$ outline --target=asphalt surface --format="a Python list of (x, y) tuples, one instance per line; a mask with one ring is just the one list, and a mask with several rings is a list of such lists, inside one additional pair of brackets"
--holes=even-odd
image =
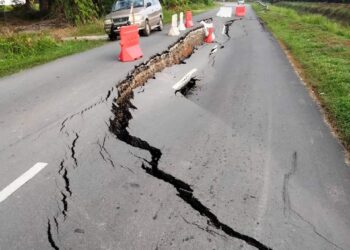
[[(122, 65), (116, 61), (117, 43), (112, 43), (85, 53), (65, 58), (0, 80), (1, 154), (0, 191), (38, 161), (49, 163), (45, 169), (0, 204), (0, 249), (257, 249), (350, 249), (350, 215), (349, 211), (350, 171), (344, 162), (343, 149), (323, 120), (321, 112), (296, 74), (275, 39), (264, 29), (248, 4), (246, 17), (233, 22), (227, 35), (221, 33), (224, 22), (233, 18), (214, 18), (218, 44), (204, 44), (183, 64), (170, 67), (159, 73), (144, 86), (134, 90), (133, 106), (127, 130), (130, 136), (122, 138), (111, 129), (113, 122), (112, 103), (117, 94), (115, 86), (137, 62)], [(164, 49), (178, 38), (169, 38), (160, 32), (142, 40), (146, 58)], [(193, 68), (197, 68), (196, 85), (185, 95), (174, 93), (172, 86)], [(215, 11), (197, 18), (215, 16)], [(211, 50), (217, 45), (218, 50), (212, 55)], [(154, 158), (154, 152), (160, 152), (159, 157)], [(150, 171), (155, 165), (160, 170)]]

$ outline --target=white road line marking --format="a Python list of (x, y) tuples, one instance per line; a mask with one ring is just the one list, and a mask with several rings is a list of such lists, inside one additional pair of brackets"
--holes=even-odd
[(0, 193), (0, 203), (7, 199), (7, 198), (23, 185), (37, 174), (49, 164), (46, 163), (38, 162), (31, 168), (19, 177), (9, 185), (3, 189)]

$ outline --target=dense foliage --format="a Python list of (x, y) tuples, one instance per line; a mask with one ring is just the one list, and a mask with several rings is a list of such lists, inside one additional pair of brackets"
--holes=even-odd
[(52, 14), (61, 14), (63, 13), (65, 18), (69, 21), (76, 24), (81, 23), (85, 23), (91, 21), (92, 21), (98, 17), (98, 13), (99, 13), (98, 7), (95, 3), (90, 0), (54, 0), (53, 7), (50, 11), (54, 13)]
[(191, 4), (200, 4), (209, 5), (213, 4), (214, 1), (212, 0), (165, 0), (161, 1), (164, 7), (167, 8), (180, 8), (184, 6), (187, 6)]
[[(287, 1), (294, 2), (312, 2), (333, 3), (350, 3), (350, 0), (289, 0)], [(270, 0), (270, 2), (279, 2), (282, 0)]]
[[(17, 7), (14, 12), (17, 12), (17, 16), (30, 17), (38, 16), (38, 13), (41, 17), (44, 16), (61, 17), (73, 24), (80, 24), (90, 22), (104, 15), (110, 11), (112, 5), (115, 0), (26, 0), (25, 4)], [(213, 5), (213, 0), (160, 0), (160, 1), (165, 9), (181, 9), (192, 4), (209, 5)], [(38, 6), (39, 11), (35, 10), (34, 6)]]

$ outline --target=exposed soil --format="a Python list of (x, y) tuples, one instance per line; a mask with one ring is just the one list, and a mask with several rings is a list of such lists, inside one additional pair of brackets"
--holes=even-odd
[(25, 20), (12, 16), (5, 18), (3, 16), (0, 20), (0, 32), (6, 31), (9, 32), (34, 32), (50, 30), (55, 29), (60, 29), (69, 27), (69, 25), (65, 22), (59, 19), (34, 20)]
[(41, 33), (43, 32), (48, 33), (52, 36), (57, 40), (61, 40), (66, 37), (71, 36), (76, 30), (76, 28), (59, 18), (52, 19), (38, 20), (25, 20), (15, 17), (10, 17), (6, 18), (5, 20), (3, 16), (0, 20), (0, 36), (5, 35), (5, 36), (14, 34), (15, 33)]

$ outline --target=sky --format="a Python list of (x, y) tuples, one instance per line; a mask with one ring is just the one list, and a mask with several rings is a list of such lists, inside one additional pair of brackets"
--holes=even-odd
[(0, 0), (0, 5), (13, 5), (17, 2), (18, 3), (25, 3), (25, 0)]

